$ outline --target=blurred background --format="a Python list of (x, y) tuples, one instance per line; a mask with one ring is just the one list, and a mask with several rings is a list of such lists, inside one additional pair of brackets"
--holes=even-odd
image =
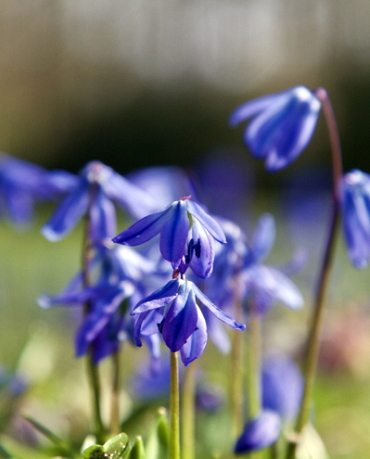
[[(227, 124), (231, 111), (246, 100), (300, 84), (313, 88), (323, 85), (329, 92), (339, 123), (346, 171), (356, 167), (370, 173), (370, 2), (363, 0), (174, 0), (34, 0), (30, 2), (14, 0), (0, 3), (0, 151), (46, 166), (76, 172), (89, 160), (98, 159), (124, 175), (143, 167), (172, 164), (195, 172), (205, 201), (213, 213), (221, 213), (212, 203), (220, 201), (220, 185), (224, 185), (225, 210), (243, 194), (238, 204), (249, 212), (246, 221), (249, 236), (259, 214), (268, 210), (277, 217), (277, 244), (268, 262), (278, 264), (288, 260), (294, 247), (305, 246), (311, 252), (307, 269), (296, 280), (310, 305), (319, 256), (326, 238), (330, 158), (326, 129), (321, 117), (310, 146), (291, 167), (275, 174), (266, 174), (262, 162), (252, 161), (242, 142), (242, 127), (232, 131)], [(0, 360), (12, 368), (21, 367), (35, 383), (25, 409), (61, 433), (69, 433), (72, 410), (86, 411), (86, 385), (82, 362), (73, 360), (73, 337), (77, 316), (63, 310), (41, 311), (34, 300), (42, 292), (57, 293), (79, 268), (81, 228), (59, 244), (50, 244), (39, 235), (39, 228), (53, 210), (46, 206), (38, 212), (34, 228), (26, 234), (15, 233), (7, 224), (1, 224), (0, 253), (3, 261), (0, 270), (1, 329)], [(357, 272), (350, 266), (341, 241), (338, 252), (330, 295), (316, 395), (315, 420), (331, 457), (341, 459), (367, 459), (369, 450), (370, 398), (370, 312), (368, 271)], [(269, 347), (277, 346), (298, 356), (310, 307), (297, 315), (274, 312), (266, 326)], [(227, 381), (209, 364), (214, 380)], [(219, 357), (209, 344), (209, 355)], [(214, 420), (213, 429), (225, 429)]]
[[(368, 126), (370, 111), (369, 75), (370, 71), (370, 4), (365, 0), (312, 0), (192, 0), (170, 1), (128, 0), (120, 2), (97, 0), (35, 0), (27, 3), (18, 0), (2, 3), (0, 11), (0, 149), (22, 158), (36, 161), (50, 168), (61, 167), (76, 172), (87, 160), (98, 158), (123, 173), (144, 166), (170, 163), (188, 167), (202, 155), (220, 146), (246, 156), (241, 146), (241, 129), (228, 130), (227, 123), (230, 112), (239, 104), (251, 98), (300, 84), (310, 87), (325, 86), (330, 94), (337, 116), (343, 143), (345, 171), (355, 166), (369, 172), (370, 130)], [(327, 144), (323, 122), (319, 126), (308, 151), (290, 171), (308, 164), (328, 164)], [(279, 185), (286, 172), (268, 176), (261, 174), (263, 165), (256, 166), (258, 179), (271, 186)]]

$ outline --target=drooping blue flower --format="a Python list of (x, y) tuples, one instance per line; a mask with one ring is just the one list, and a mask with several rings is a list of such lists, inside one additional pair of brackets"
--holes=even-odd
[(303, 307), (304, 301), (301, 293), (294, 283), (282, 272), (271, 266), (262, 263), (265, 259), (272, 248), (275, 238), (275, 223), (271, 214), (263, 214), (260, 218), (249, 246), (249, 250), (244, 259), (240, 275), (242, 284), (245, 289), (244, 296), (252, 295), (254, 306), (259, 314), (263, 314), (268, 311), (276, 300), (281, 302), (286, 306), (292, 309), (299, 309)]
[(274, 171), (284, 168), (296, 159), (309, 143), (314, 131), (321, 107), (321, 103), (314, 93), (303, 86), (295, 86), (285, 91), (255, 99), (240, 106), (232, 113), (229, 123), (232, 128), (252, 117), (254, 118), (247, 127), (244, 134), (244, 140), (255, 158), (266, 160), (265, 165), (267, 170)]
[(262, 405), (265, 410), (271, 410), (277, 412), (283, 420), (289, 421), (294, 419), (299, 410), (303, 393), (304, 383), (304, 379), (300, 371), (294, 362), (286, 356), (282, 355), (271, 355), (264, 360), (262, 368)]
[(12, 157), (8, 155), (3, 155), (0, 159), (0, 212), (6, 214), (14, 224), (21, 225), (25, 224), (32, 220), (34, 204), (37, 201), (53, 200), (60, 194), (66, 192), (73, 184), (75, 177), (67, 172), (61, 171), (57, 171), (49, 172), (40, 166), (29, 162)]
[[(135, 337), (137, 345), (141, 346), (140, 334), (148, 322), (158, 328), (168, 348), (173, 352), (181, 351), (182, 361), (186, 366), (201, 355), (207, 343), (207, 326), (201, 310), (196, 301), (198, 299), (202, 305), (220, 320), (235, 329), (244, 330), (246, 326), (237, 322), (214, 305), (199, 289), (195, 284), (188, 280), (180, 279), (173, 279), (164, 286), (139, 302), (132, 311), (132, 315), (137, 315), (135, 327)], [(152, 315), (155, 310), (158, 314), (153, 321)]]
[(234, 450), (235, 454), (243, 454), (269, 447), (278, 440), (281, 430), (281, 421), (279, 416), (276, 412), (268, 410), (263, 410), (258, 416), (250, 421), (246, 424), (243, 432), (237, 441)]
[(90, 240), (98, 242), (113, 236), (116, 231), (116, 219), (115, 210), (112, 200), (120, 207), (126, 210), (135, 217), (158, 209), (152, 199), (146, 192), (132, 184), (112, 169), (98, 161), (91, 161), (80, 171), (77, 184), (69, 194), (65, 197), (48, 222), (43, 226), (41, 231), (45, 238), (51, 241), (57, 241), (66, 236), (75, 226), (82, 217), (88, 213), (89, 217)]
[[(94, 364), (117, 351), (122, 341), (133, 338), (134, 324), (130, 313), (131, 307), (147, 294), (147, 288), (143, 282), (148, 274), (153, 274), (155, 264), (128, 247), (115, 246), (111, 248), (101, 246), (89, 269), (93, 272), (96, 268), (100, 271), (96, 281), (93, 285), (83, 288), (82, 273), (78, 274), (62, 292), (55, 296), (41, 295), (38, 299), (39, 305), (44, 308), (49, 308), (55, 305), (79, 305), (88, 304), (89, 310), (77, 331), (75, 341), (75, 351), (77, 357), (85, 355), (91, 345)], [(151, 350), (153, 357), (159, 358), (159, 333), (147, 335), (145, 329), (142, 337)]]
[(173, 203), (163, 210), (147, 216), (137, 222), (114, 238), (113, 242), (124, 245), (135, 246), (145, 243), (160, 233), (160, 251), (164, 259), (170, 262), (174, 270), (180, 268), (183, 274), (189, 265), (197, 276), (205, 278), (210, 276), (213, 267), (214, 251), (214, 239), (222, 243), (226, 243), (225, 236), (220, 225), (197, 204), (186, 197)]
[(342, 207), (343, 213), (343, 221), (344, 233), (349, 257), (353, 265), (359, 269), (364, 269), (368, 264), (370, 256), (370, 175), (363, 172), (357, 169), (355, 169), (350, 172), (345, 174), (342, 179), (343, 201)]

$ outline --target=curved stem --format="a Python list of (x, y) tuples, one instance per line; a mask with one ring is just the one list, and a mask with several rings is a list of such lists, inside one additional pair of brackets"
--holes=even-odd
[(322, 104), (323, 109), (328, 129), (331, 146), (332, 158), (333, 182), (333, 210), (326, 249), (319, 278), (312, 319), (309, 335), (306, 348), (304, 370), (305, 384), (301, 407), (296, 426), (296, 435), (297, 441), (292, 441), (288, 444), (287, 455), (287, 459), (294, 459), (296, 454), (296, 449), (302, 432), (309, 420), (312, 404), (312, 394), (317, 365), (319, 350), (320, 333), (322, 328), (323, 322), (324, 301), (328, 286), (331, 270), (336, 238), (339, 227), (339, 222), (341, 198), (342, 161), (339, 134), (335, 117), (327, 92), (322, 88), (318, 88), (315, 92)]
[(180, 459), (180, 439), (179, 416), (179, 383), (178, 360), (178, 353), (171, 352), (171, 377), (170, 400), (170, 428), (169, 451), (169, 459)]

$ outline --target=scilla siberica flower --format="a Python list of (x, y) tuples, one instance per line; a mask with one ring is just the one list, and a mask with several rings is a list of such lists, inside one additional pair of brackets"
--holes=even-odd
[(229, 121), (230, 126), (234, 127), (252, 117), (253, 119), (247, 127), (244, 134), (244, 140), (255, 158), (266, 160), (265, 166), (267, 170), (274, 171), (284, 168), (296, 159), (309, 143), (314, 131), (321, 107), (321, 103), (314, 93), (303, 86), (295, 86), (283, 92), (261, 97), (246, 103), (237, 108), (232, 114)]
[(125, 245), (136, 246), (145, 243), (160, 233), (160, 251), (164, 259), (170, 262), (173, 269), (179, 269), (183, 274), (189, 266), (197, 276), (204, 278), (209, 277), (213, 269), (214, 251), (214, 239), (222, 243), (227, 243), (221, 226), (197, 204), (187, 197), (173, 203), (163, 210), (147, 216), (137, 222), (114, 238), (113, 242)]
[(359, 269), (365, 268), (368, 264), (370, 253), (370, 175), (356, 169), (344, 175), (342, 180), (343, 202), (343, 218), (344, 234), (347, 246), (349, 258), (354, 266)]
[(153, 323), (152, 312), (157, 311), (156, 322), (159, 315), (162, 319), (156, 324), (168, 348), (173, 352), (181, 351), (181, 355), (184, 365), (188, 365), (202, 354), (207, 342), (207, 326), (203, 315), (196, 301), (198, 299), (214, 316), (234, 329), (245, 330), (246, 326), (237, 322), (214, 305), (200, 290), (195, 284), (188, 280), (182, 279), (173, 279), (164, 286), (139, 302), (132, 311), (132, 315), (137, 315), (135, 327), (135, 337), (137, 345), (141, 346), (140, 334), (143, 327), (147, 326), (148, 321)]
[(266, 448), (270, 446), (277, 441), (280, 435), (281, 427), (281, 421), (279, 416), (276, 412), (269, 410), (263, 410), (258, 416), (250, 421), (246, 424), (243, 432), (237, 441), (234, 450), (235, 454), (243, 454)]
[(109, 238), (116, 232), (116, 219), (115, 210), (112, 200), (116, 202), (119, 207), (123, 208), (136, 217), (157, 209), (151, 198), (146, 192), (132, 184), (112, 169), (98, 161), (90, 161), (80, 172), (76, 185), (72, 190), (62, 201), (48, 222), (43, 226), (41, 231), (45, 238), (51, 241), (57, 241), (66, 236), (84, 215), (89, 214), (90, 228), (89, 238), (96, 242)]

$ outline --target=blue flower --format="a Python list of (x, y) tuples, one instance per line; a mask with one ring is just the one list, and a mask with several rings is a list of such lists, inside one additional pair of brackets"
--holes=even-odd
[(234, 127), (252, 117), (254, 118), (245, 130), (244, 140), (255, 158), (266, 160), (265, 166), (267, 170), (274, 171), (284, 168), (296, 159), (309, 143), (314, 131), (321, 107), (321, 103), (314, 93), (303, 86), (296, 86), (283, 92), (258, 98), (242, 105), (233, 112), (230, 118), (230, 126)]
[(264, 360), (262, 370), (262, 400), (263, 408), (277, 412), (283, 420), (293, 420), (299, 410), (303, 393), (304, 379), (300, 371), (294, 362), (286, 356), (280, 355), (273, 355)]
[(116, 232), (116, 218), (114, 206), (112, 200), (116, 202), (118, 206), (127, 210), (134, 216), (138, 217), (157, 208), (148, 194), (131, 183), (112, 169), (98, 161), (91, 161), (80, 172), (77, 183), (70, 193), (65, 197), (48, 222), (43, 226), (41, 231), (45, 238), (51, 241), (57, 241), (66, 236), (84, 215), (89, 214), (90, 228), (90, 239), (96, 242), (109, 238)]
[(260, 219), (256, 228), (251, 242), (249, 246), (249, 251), (244, 258), (241, 273), (241, 280), (245, 290), (245, 295), (252, 295), (254, 299), (254, 304), (259, 314), (263, 314), (270, 309), (274, 302), (278, 300), (291, 309), (299, 309), (303, 307), (304, 301), (301, 293), (294, 283), (282, 272), (274, 267), (262, 264), (272, 247), (275, 239), (275, 223), (271, 214), (263, 214)]
[[(133, 320), (130, 314), (130, 306), (137, 303), (147, 292), (146, 288), (142, 281), (148, 274), (152, 274), (155, 268), (154, 263), (127, 247), (116, 246), (112, 249), (101, 246), (89, 269), (94, 272), (96, 267), (100, 268), (98, 279), (94, 285), (83, 288), (82, 283), (83, 276), (80, 272), (62, 292), (55, 296), (41, 295), (38, 299), (39, 305), (46, 309), (58, 304), (69, 305), (76, 305), (89, 304), (89, 311), (77, 331), (75, 342), (76, 357), (79, 357), (87, 353), (89, 346), (92, 346), (93, 362), (97, 363), (105, 357), (117, 351), (121, 342), (133, 335), (134, 327)], [(159, 334), (157, 329), (157, 336), (144, 334), (143, 338), (152, 352), (152, 357), (159, 358)]]
[[(135, 327), (135, 337), (137, 345), (141, 346), (140, 334), (145, 326), (149, 323), (158, 327), (167, 346), (173, 353), (180, 350), (183, 363), (187, 365), (202, 354), (207, 342), (207, 326), (203, 315), (196, 301), (197, 299), (214, 315), (220, 320), (235, 329), (244, 330), (246, 326), (237, 322), (214, 305), (198, 288), (195, 284), (188, 280), (178, 279), (173, 279), (164, 286), (139, 302), (131, 313), (137, 316)], [(153, 321), (152, 313), (157, 310), (157, 315)]]
[(0, 160), (0, 203), (1, 211), (7, 213), (13, 223), (20, 225), (28, 223), (33, 218), (33, 210), (35, 201), (48, 200), (52, 200), (59, 194), (68, 190), (73, 183), (74, 179), (74, 175), (63, 171), (58, 171), (48, 172), (43, 168), (35, 164), (6, 155), (3, 155)]
[(214, 239), (222, 243), (226, 243), (225, 236), (219, 224), (198, 205), (187, 198), (184, 198), (173, 203), (163, 210), (147, 216), (137, 222), (114, 238), (113, 242), (125, 245), (136, 246), (145, 243), (160, 233), (160, 250), (164, 259), (171, 262), (173, 269), (180, 269), (183, 274), (189, 265), (196, 275), (204, 278), (210, 276), (213, 267), (214, 251)]
[(344, 233), (349, 257), (352, 263), (356, 268), (361, 269), (365, 268), (368, 264), (370, 253), (370, 175), (356, 169), (344, 175), (342, 180), (343, 200), (343, 219)]
[(253, 419), (246, 424), (243, 432), (237, 441), (234, 450), (235, 454), (243, 454), (269, 447), (278, 440), (281, 430), (281, 421), (279, 416), (276, 412), (268, 410), (264, 410), (254, 419)]

